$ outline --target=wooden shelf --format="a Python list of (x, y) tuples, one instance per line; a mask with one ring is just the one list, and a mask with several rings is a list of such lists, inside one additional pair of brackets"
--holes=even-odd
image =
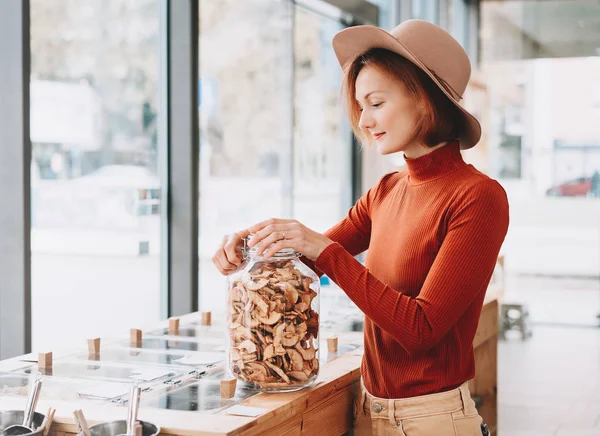
[[(164, 435), (199, 436), (217, 435), (272, 436), (285, 434), (294, 435), (342, 435), (352, 431), (353, 423), (353, 404), (360, 391), (360, 367), (362, 354), (360, 349), (323, 365), (316, 385), (305, 390), (280, 394), (259, 394), (246, 399), (241, 405), (264, 409), (264, 413), (257, 417), (247, 417), (228, 415), (226, 409), (217, 413), (174, 411), (141, 407), (139, 417), (160, 426)], [(476, 365), (476, 377), (469, 383), (472, 394), (481, 398), (483, 402), (479, 411), (492, 432), (496, 435), (497, 415), (497, 348), (498, 326), (498, 297), (491, 292), (485, 302), (474, 342)], [(52, 436), (75, 436), (76, 429), (72, 414), (74, 410), (82, 408), (81, 403), (41, 399), (36, 410), (45, 411), (50, 406), (57, 409), (51, 432)], [(126, 418), (126, 407), (106, 404), (85, 407), (84, 412), (90, 425), (99, 422)], [(0, 396), (0, 410), (22, 409), (25, 405), (26, 398), (11, 398)], [(346, 342), (355, 342), (363, 337), (361, 332), (350, 332), (337, 335), (341, 346)], [(0, 371), (9, 369), (15, 365), (15, 358), (7, 362), (0, 362)], [(180, 318), (182, 325), (198, 318), (199, 314), (190, 314)], [(163, 328), (169, 326), (165, 320)]]

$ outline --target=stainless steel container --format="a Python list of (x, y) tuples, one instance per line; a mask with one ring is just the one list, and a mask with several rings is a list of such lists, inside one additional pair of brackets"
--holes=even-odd
[[(114, 436), (126, 434), (127, 428), (127, 420), (116, 420), (97, 424), (90, 426), (90, 431), (92, 436)], [(160, 427), (145, 421), (139, 421), (142, 426), (142, 436), (157, 436), (160, 431)], [(83, 436), (82, 432), (77, 436)]]
[[(0, 432), (8, 427), (12, 425), (20, 425), (23, 423), (24, 415), (24, 410), (9, 410), (7, 411), (0, 411)], [(36, 435), (34, 436), (42, 435), (43, 431), (40, 427), (44, 420), (45, 416), (43, 414), (35, 412), (33, 419), (32, 427), (34, 431), (27, 435)]]

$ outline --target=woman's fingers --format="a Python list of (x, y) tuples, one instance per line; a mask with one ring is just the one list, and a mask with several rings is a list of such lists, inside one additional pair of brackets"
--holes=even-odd
[(237, 232), (228, 237), (223, 248), (226, 258), (228, 262), (235, 265), (236, 267), (240, 265), (242, 261), (242, 255), (241, 251), (242, 247), (242, 239)]
[(231, 237), (225, 236), (221, 245), (214, 255), (212, 259), (213, 262), (217, 268), (223, 275), (227, 275), (231, 270), (235, 269), (238, 265), (229, 261), (228, 256), (225, 250), (225, 247), (228, 243)]
[(271, 245), (277, 242), (285, 239), (289, 239), (290, 234), (289, 236), (285, 231), (281, 230), (276, 230), (278, 231), (274, 231), (268, 235), (258, 243), (255, 245), (257, 255), (261, 255), (265, 249), (266, 249)]
[(248, 229), (253, 235), (248, 244), (251, 247), (257, 244), (270, 235), (277, 232), (284, 232), (288, 240), (287, 236), (294, 232), (301, 230), (301, 225), (296, 220), (276, 219), (271, 219), (253, 226)]
[[(287, 224), (272, 224), (265, 227), (261, 230), (253, 234), (247, 245), (250, 247), (252, 247), (257, 245), (273, 234), (278, 234), (282, 235), (287, 229)], [(279, 237), (282, 238), (283, 236)]]
[(284, 227), (292, 221), (290, 220), (272, 218), (259, 223), (252, 226), (247, 229), (248, 234), (253, 234), (253, 236), (250, 241), (250, 242), (254, 241), (253, 245), (257, 243), (256, 238), (260, 238), (259, 240), (267, 236), (271, 233), (275, 231), (281, 230), (282, 227)]
[(221, 253), (218, 253), (213, 256), (212, 260), (215, 265), (222, 275), (226, 275), (232, 270), (236, 268), (236, 266), (227, 261), (224, 251), (221, 250)]
[(297, 250), (297, 246), (296, 248), (297, 241), (290, 239), (281, 239), (273, 244), (272, 246), (268, 247), (267, 251), (263, 255), (263, 257), (270, 257), (280, 250), (287, 248), (291, 248)]

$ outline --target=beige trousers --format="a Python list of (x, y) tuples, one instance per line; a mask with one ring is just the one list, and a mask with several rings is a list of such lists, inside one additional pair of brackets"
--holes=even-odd
[(402, 399), (384, 399), (373, 396), (367, 392), (361, 380), (361, 393), (355, 404), (355, 420), (354, 435), (359, 436), (482, 436), (481, 425), (482, 419), (478, 414), (466, 383), (453, 390), (445, 392)]

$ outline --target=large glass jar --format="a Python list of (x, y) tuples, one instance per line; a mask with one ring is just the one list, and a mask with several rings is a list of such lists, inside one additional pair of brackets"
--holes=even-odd
[(319, 369), (319, 280), (317, 275), (299, 259), (300, 254), (290, 249), (281, 250), (269, 258), (256, 255), (254, 249), (245, 250), (246, 260), (241, 269), (229, 276), (228, 309), (228, 334), (227, 365), (230, 376), (237, 378), (243, 388), (261, 391), (291, 391), (310, 386), (315, 382)]

